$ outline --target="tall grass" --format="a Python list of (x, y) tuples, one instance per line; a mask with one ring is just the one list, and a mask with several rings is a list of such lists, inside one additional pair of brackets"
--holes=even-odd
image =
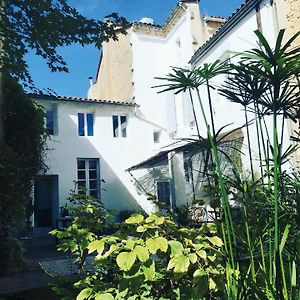
[[(188, 90), (191, 96), (191, 102), (198, 101), (200, 106), (199, 116), (197, 116), (193, 107), (196, 120), (201, 117), (204, 123), (208, 141), (211, 145), (211, 150), (223, 211), (222, 232), (227, 258), (226, 266), (227, 282), (227, 299), (298, 299), (299, 291), (295, 285), (299, 276), (296, 271), (299, 264), (299, 249), (294, 246), (300, 226), (299, 221), (293, 229), (288, 222), (294, 222), (293, 217), (284, 218), (284, 205), (295, 206), (295, 215), (299, 214), (297, 202), (291, 199), (288, 191), (298, 187), (291, 178), (289, 174), (284, 171), (284, 166), (298, 146), (284, 147), (289, 137), (285, 135), (285, 123), (287, 119), (294, 120), (299, 107), (300, 97), (299, 86), (297, 80), (300, 74), (300, 47), (292, 48), (292, 44), (298, 37), (300, 33), (295, 35), (284, 44), (284, 30), (280, 30), (273, 49), (260, 31), (255, 32), (260, 46), (240, 54), (240, 61), (236, 64), (216, 62), (212, 64), (205, 64), (194, 70), (176, 69), (164, 78), (158, 78), (167, 82), (160, 86), (161, 92), (172, 91), (176, 94)], [(219, 93), (231, 101), (241, 105), (244, 111), (246, 134), (251, 176), (249, 180), (245, 178), (235, 170), (236, 178), (227, 178), (222, 172), (222, 163), (218, 149), (217, 142), (210, 80), (221, 74), (230, 75), (219, 89)], [(243, 220), (241, 226), (233, 222), (232, 211), (228, 198), (228, 186), (234, 187), (238, 190), (236, 198), (243, 207)], [(250, 128), (253, 122), (257, 137), (259, 166), (258, 175), (256, 173), (253, 154), (253, 141), (250, 135)], [(205, 86), (207, 94), (203, 96), (200, 92), (200, 86)], [(204, 99), (208, 100), (209, 112), (205, 110)], [(201, 133), (197, 122), (197, 129), (199, 137)], [(268, 127), (268, 122), (273, 125)], [(289, 188), (285, 185), (288, 181)]]

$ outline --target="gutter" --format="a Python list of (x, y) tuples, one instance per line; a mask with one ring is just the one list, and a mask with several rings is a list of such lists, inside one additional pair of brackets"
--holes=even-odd
[(241, 7), (240, 9), (239, 9), (234, 13), (232, 15), (224, 25), (203, 45), (198, 49), (192, 57), (189, 63), (193, 65), (197, 63), (207, 52), (210, 49), (216, 45), (232, 28), (236, 26), (236, 24), (240, 22), (255, 6), (263, 0), (247, 0)]

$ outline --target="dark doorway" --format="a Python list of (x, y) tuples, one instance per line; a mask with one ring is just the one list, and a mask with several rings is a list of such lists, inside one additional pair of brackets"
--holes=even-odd
[(34, 227), (54, 227), (56, 219), (58, 216), (58, 175), (46, 175), (44, 176), (39, 176), (35, 182), (34, 195)]

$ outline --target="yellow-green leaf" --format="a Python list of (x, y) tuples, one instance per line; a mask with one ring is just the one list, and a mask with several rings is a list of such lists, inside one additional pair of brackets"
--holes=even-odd
[(141, 225), (137, 227), (136, 231), (142, 233), (140, 232), (145, 232), (146, 230), (147, 229), (143, 226)]
[(186, 273), (188, 270), (190, 263), (190, 261), (188, 257), (182, 254), (179, 254), (175, 256), (169, 261), (167, 268), (169, 270), (174, 269), (174, 272), (177, 273)]
[(188, 256), (191, 263), (194, 264), (197, 262), (197, 255), (194, 253), (190, 253), (192, 254), (188, 254), (190, 255)]
[(209, 278), (209, 289), (211, 290), (215, 290), (216, 288), (216, 284), (212, 278)]
[(161, 237), (156, 237), (158, 238), (149, 238), (146, 242), (146, 247), (149, 249), (150, 253), (155, 254), (157, 251), (159, 249), (164, 252), (166, 252), (168, 247), (168, 242), (165, 238)]
[(150, 261), (150, 262), (142, 266), (142, 269), (145, 277), (147, 281), (153, 281), (155, 277), (155, 263), (154, 261)]
[(207, 255), (205, 250), (198, 250), (200, 251), (196, 251), (196, 252), (200, 258), (205, 259), (207, 258)]
[(97, 294), (95, 298), (95, 300), (113, 300), (115, 299), (111, 293), (105, 293), (103, 294)]
[(170, 245), (171, 253), (171, 257), (172, 257), (178, 254), (181, 254), (183, 250), (183, 246), (181, 242), (174, 240), (170, 240), (172, 241), (168, 241), (169, 247)]
[(147, 249), (144, 247), (139, 245), (135, 247), (134, 251), (136, 255), (141, 262), (146, 262), (149, 258), (149, 253)]
[(223, 246), (223, 242), (222, 241), (219, 237), (215, 236), (211, 237), (207, 237), (208, 240), (214, 245), (218, 247), (219, 247)]
[(133, 252), (122, 252), (120, 253), (119, 253), (116, 259), (116, 261), (120, 269), (125, 271), (129, 271), (133, 265), (136, 259), (136, 254)]
[(92, 291), (92, 288), (86, 288), (84, 289), (80, 292), (76, 298), (76, 300), (80, 300), (89, 299), (87, 298), (91, 295)]
[(101, 255), (104, 249), (105, 243), (103, 240), (96, 240), (92, 242), (88, 245), (87, 249), (88, 247), (88, 252), (89, 254), (97, 250), (98, 254), (100, 254)]
[(134, 214), (131, 216), (126, 220), (125, 221), (126, 224), (139, 224), (144, 220), (144, 216), (140, 214)]

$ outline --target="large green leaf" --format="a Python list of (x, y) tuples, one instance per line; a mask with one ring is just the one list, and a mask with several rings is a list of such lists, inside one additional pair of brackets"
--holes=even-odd
[(197, 254), (200, 258), (205, 259), (207, 258), (207, 254), (205, 250), (200, 250), (195, 252), (197, 253)]
[(148, 262), (142, 266), (142, 270), (147, 281), (153, 281), (155, 277), (155, 263), (154, 261), (150, 261)]
[(76, 298), (76, 300), (80, 300), (89, 299), (87, 298), (91, 295), (92, 291), (92, 288), (86, 288), (84, 289), (80, 292)]
[(139, 245), (135, 247), (134, 251), (136, 255), (141, 262), (146, 262), (149, 258), (149, 253), (147, 249), (144, 247)]
[(120, 269), (125, 271), (129, 271), (133, 265), (136, 259), (136, 254), (133, 252), (122, 252), (120, 253), (119, 253), (116, 259), (116, 261)]
[(218, 247), (219, 247), (223, 246), (223, 242), (222, 241), (219, 237), (215, 236), (211, 237), (207, 237), (208, 240), (214, 245)]
[(195, 264), (197, 261), (197, 255), (194, 253), (192, 253), (188, 255), (189, 259), (192, 264)]
[(174, 240), (170, 240), (172, 241), (168, 241), (169, 247), (170, 245), (171, 253), (171, 257), (172, 257), (178, 254), (181, 254), (184, 248), (183, 247), (182, 243), (179, 243), (181, 242)]
[(158, 251), (156, 250), (162, 250), (160, 251), (166, 252), (168, 247), (168, 242), (165, 238), (161, 237), (156, 237), (158, 238), (151, 238), (146, 241), (146, 245), (150, 252), (150, 253), (154, 254)]
[(95, 298), (95, 300), (113, 300), (115, 299), (111, 293), (105, 293), (103, 294), (97, 294)]
[(125, 221), (126, 224), (139, 224), (144, 220), (144, 216), (140, 214), (135, 214), (133, 215), (127, 219)]
[(190, 263), (190, 261), (188, 257), (182, 254), (179, 254), (175, 256), (169, 261), (167, 268), (169, 270), (174, 269), (174, 272), (177, 273), (186, 273), (188, 270)]
[(97, 240), (95, 241), (94, 241), (89, 244), (87, 248), (88, 248), (88, 252), (89, 254), (97, 250), (98, 254), (100, 254), (101, 255), (104, 249), (105, 243), (105, 242), (101, 240)]

